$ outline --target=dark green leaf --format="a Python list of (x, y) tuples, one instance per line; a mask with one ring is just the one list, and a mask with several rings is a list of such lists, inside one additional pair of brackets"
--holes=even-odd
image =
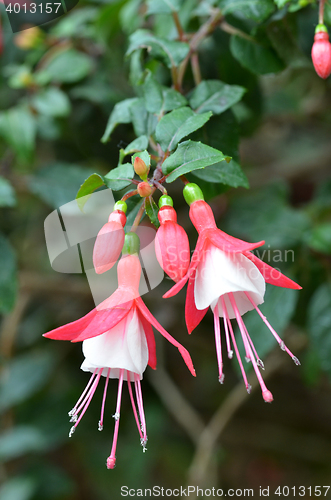
[(28, 426), (17, 426), (1, 435), (0, 440), (0, 459), (3, 461), (11, 460), (19, 457), (27, 453), (44, 450), (47, 446), (47, 441), (42, 433), (36, 427)]
[(267, 34), (271, 42), (273, 47), (281, 59), (289, 66), (296, 68), (310, 67), (311, 63), (300, 49), (292, 32), (285, 22), (273, 22), (268, 25), (266, 29)]
[(0, 413), (15, 405), (24, 401), (41, 389), (47, 383), (55, 364), (56, 358), (51, 352), (39, 351), (17, 356), (14, 360), (9, 362), (4, 368), (1, 373), (0, 382)]
[(149, 115), (146, 109), (145, 104), (145, 100), (142, 98), (140, 98), (135, 100), (132, 104), (130, 108), (130, 121), (132, 122), (134, 130), (136, 136), (149, 135), (148, 125)]
[(178, 108), (186, 105), (187, 101), (185, 97), (177, 91), (171, 88), (163, 88), (163, 98), (164, 100), (162, 109), (164, 112), (171, 111)]
[(182, 3), (181, 0), (147, 0), (147, 14), (159, 14), (161, 13), (170, 14), (173, 12), (178, 12)]
[(36, 120), (28, 108), (22, 107), (14, 107), (6, 111), (0, 112), (0, 134), (9, 144), (14, 150), (20, 158), (26, 160), (30, 158), (35, 146), (36, 128)]
[(8, 313), (13, 307), (15, 303), (18, 287), (17, 275), (16, 258), (14, 251), (6, 238), (0, 234), (0, 263), (1, 267), (0, 278), (0, 313)]
[(253, 73), (260, 74), (276, 73), (284, 69), (284, 64), (273, 49), (260, 44), (258, 42), (254, 42), (238, 36), (231, 36), (230, 49), (232, 54), (242, 66), (248, 69)]
[(49, 165), (36, 173), (36, 175), (30, 179), (29, 186), (30, 190), (44, 201), (54, 208), (57, 208), (76, 199), (78, 185), (81, 186), (89, 175), (93, 175), (93, 170), (92, 172), (88, 169), (68, 163), (55, 163)]
[(151, 161), (149, 153), (145, 150), (146, 151), (142, 151), (133, 155), (131, 159), (133, 165), (136, 157), (140, 157), (143, 160), (147, 167), (150, 167), (151, 163)]
[(146, 213), (150, 220), (153, 225), (157, 228), (161, 225), (160, 224), (158, 218), (158, 207), (153, 198), (146, 198), (145, 207)]
[(47, 62), (41, 71), (44, 81), (53, 81), (63, 83), (74, 83), (86, 77), (92, 70), (93, 66), (91, 58), (87, 55), (74, 49), (70, 49), (66, 51), (58, 53)]
[(104, 176), (104, 181), (108, 188), (113, 189), (111, 190), (117, 191), (123, 189), (131, 184), (131, 180), (134, 176), (134, 171), (133, 167), (130, 163), (126, 163), (116, 168), (112, 169), (109, 173)]
[(150, 50), (151, 57), (161, 58), (169, 68), (178, 66), (187, 55), (189, 51), (189, 45), (183, 42), (171, 41), (155, 36), (147, 30), (140, 29), (138, 30), (130, 36), (130, 41), (127, 56), (131, 55), (134, 51), (143, 48)]
[(85, 180), (78, 191), (76, 197), (78, 206), (82, 210), (90, 197), (95, 190), (106, 184), (105, 183), (103, 177), (98, 174), (94, 173)]
[(1, 176), (0, 177), (0, 207), (11, 207), (16, 205), (16, 199), (15, 192), (12, 186), (8, 180)]
[(307, 244), (313, 249), (319, 252), (331, 255), (331, 223), (322, 223), (324, 224), (315, 225), (312, 229), (307, 236)]
[(200, 128), (209, 120), (212, 115), (211, 111), (200, 115), (195, 114), (189, 107), (182, 107), (167, 114), (158, 122), (156, 129), (156, 138), (164, 152), (167, 150), (171, 151), (175, 149), (180, 140)]
[(191, 106), (195, 111), (197, 113), (202, 113), (207, 111), (211, 111), (215, 114), (220, 114), (232, 106), (237, 102), (240, 101), (245, 92), (245, 88), (235, 85), (229, 85), (217, 80), (208, 80), (200, 83), (194, 90), (189, 100)]
[(124, 154), (127, 155), (144, 150), (146, 150), (148, 146), (148, 138), (146, 135), (142, 135), (130, 143), (124, 150)]
[(314, 294), (311, 300), (308, 313), (308, 326), (311, 339), (316, 352), (319, 356), (321, 362), (321, 366), (331, 377), (331, 337), (330, 333), (331, 329), (331, 285), (326, 283), (321, 285)]
[(113, 110), (110, 115), (106, 128), (105, 132), (100, 142), (106, 143), (109, 139), (111, 134), (118, 124), (123, 123), (131, 123), (131, 115), (130, 111), (131, 105), (137, 101), (137, 98), (129, 98), (131, 99), (126, 99), (116, 104)]
[(268, 18), (275, 11), (275, 6), (272, 0), (220, 0), (219, 5), (224, 15), (231, 14), (236, 14), (241, 17), (247, 18), (257, 22), (261, 22)]
[(214, 183), (222, 183), (236, 188), (241, 186), (242, 187), (249, 188), (248, 180), (238, 163), (232, 160), (228, 163), (223, 161), (219, 163), (209, 166), (201, 170), (197, 170), (193, 172), (193, 175), (207, 182)]
[(67, 116), (70, 112), (71, 106), (70, 101), (66, 94), (58, 88), (54, 87), (50, 87), (50, 88), (42, 90), (35, 95), (32, 100), (32, 105), (39, 113), (50, 116), (58, 117)]
[(127, 210), (127, 220), (126, 224), (125, 229), (126, 232), (130, 231), (133, 223), (143, 202), (142, 197), (141, 199), (140, 195), (136, 195), (131, 197), (126, 201), (128, 209)]
[(178, 177), (194, 170), (200, 169), (227, 159), (221, 152), (204, 144), (188, 140), (180, 144), (175, 152), (165, 160), (162, 166), (162, 170), (165, 175), (171, 174), (167, 177), (167, 182), (170, 183), (177, 179)]
[(0, 489), (0, 496), (1, 500), (29, 500), (34, 497), (37, 486), (37, 481), (32, 478), (23, 476), (15, 476), (15, 477), (5, 482)]

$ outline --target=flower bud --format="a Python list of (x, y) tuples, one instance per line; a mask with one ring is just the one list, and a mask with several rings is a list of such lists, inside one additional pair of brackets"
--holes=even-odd
[(315, 32), (314, 42), (311, 53), (312, 59), (316, 72), (321, 78), (326, 79), (331, 73), (331, 45), (329, 41), (329, 36), (326, 29), (325, 25), (318, 25)]
[(177, 224), (177, 214), (171, 205), (163, 205), (158, 212), (158, 218), (160, 222), (160, 226), (155, 237), (155, 249), (157, 259), (161, 267), (173, 281), (178, 282), (187, 272), (190, 261), (190, 251), (188, 238), (186, 232), (181, 226)]
[[(114, 210), (110, 215), (107, 223), (102, 227), (97, 236), (93, 251), (93, 263), (97, 274), (101, 274), (111, 269), (118, 259), (122, 250), (125, 236), (124, 227), (126, 223), (126, 216), (123, 210)], [(124, 205), (118, 205), (126, 209), (126, 204)]]
[(148, 175), (149, 169), (145, 163), (141, 158), (137, 156), (134, 161), (134, 170), (136, 174), (144, 180), (146, 180)]
[(142, 182), (138, 184), (137, 189), (138, 192), (140, 196), (145, 198), (146, 197), (150, 196), (152, 192), (152, 189), (148, 182)]

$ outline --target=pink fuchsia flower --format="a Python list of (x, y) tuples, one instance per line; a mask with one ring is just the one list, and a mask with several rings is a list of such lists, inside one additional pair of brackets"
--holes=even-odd
[(316, 27), (314, 39), (314, 42), (311, 53), (313, 64), (317, 74), (322, 78), (325, 79), (331, 74), (331, 45), (329, 41), (329, 37), (326, 26), (322, 24), (320, 24)]
[(188, 238), (186, 232), (181, 226), (177, 224), (177, 214), (173, 207), (173, 202), (170, 196), (165, 195), (160, 198), (159, 203), (160, 209), (158, 213), (158, 217), (160, 225), (155, 238), (155, 249), (157, 259), (161, 267), (173, 281), (178, 282), (187, 272), (190, 262), (190, 251)]
[[(113, 442), (110, 455), (107, 460), (107, 468), (114, 468), (116, 461), (116, 449), (119, 426), (120, 411), (123, 383), (127, 381), (128, 389), (137, 426), (144, 452), (147, 444), (146, 422), (144, 412), (141, 385), (143, 374), (148, 364), (151, 368), (156, 369), (156, 353), (153, 326), (170, 342), (177, 347), (190, 371), (195, 377), (195, 372), (189, 352), (169, 334), (157, 321), (150, 312), (139, 295), (139, 284), (141, 273), (141, 267), (138, 255), (139, 249), (139, 237), (133, 233), (128, 233), (125, 237), (123, 255), (118, 264), (118, 288), (111, 296), (82, 318), (44, 334), (45, 337), (57, 340), (69, 340), (73, 342), (83, 341), (83, 352), (85, 359), (80, 368), (93, 374), (82, 394), (69, 414), (73, 423), (69, 435), (71, 437), (87, 409), (97, 388), (101, 376), (106, 377), (99, 424), (99, 430), (103, 430), (104, 412), (108, 384), (110, 377), (119, 379), (116, 409), (114, 414), (115, 424)], [(131, 384), (134, 384), (135, 393), (138, 410), (137, 411)]]
[(114, 205), (114, 210), (110, 215), (107, 223), (102, 227), (97, 236), (93, 251), (93, 262), (97, 275), (105, 272), (112, 268), (117, 261), (121, 253), (124, 242), (125, 234), (124, 227), (126, 223), (126, 217), (125, 213), (127, 209), (127, 204), (123, 201), (119, 201)]
[(190, 218), (199, 234), (197, 244), (187, 274), (163, 296), (167, 298), (173, 296), (188, 282), (185, 311), (186, 322), (189, 334), (201, 322), (209, 307), (213, 310), (216, 347), (219, 372), (219, 380), (222, 384), (224, 380), (221, 341), (221, 332), (219, 318), (223, 318), (225, 340), (229, 359), (233, 357), (232, 345), (236, 354), (247, 390), (251, 390), (239, 352), (230, 319), (236, 319), (244, 345), (246, 361), (251, 361), (261, 387), (263, 397), (266, 402), (271, 402), (273, 397), (264, 382), (259, 368), (265, 368), (257, 353), (251, 338), (242, 319), (243, 315), (248, 311), (255, 309), (276, 339), (282, 350), (286, 351), (298, 366), (299, 361), (285, 345), (257, 306), (264, 302), (265, 282), (287, 288), (300, 289), (301, 287), (275, 269), (258, 259), (251, 251), (264, 244), (264, 240), (257, 243), (249, 243), (230, 236), (217, 228), (211, 208), (203, 199), (203, 195), (199, 187), (194, 184), (187, 184), (184, 189), (184, 196), (190, 207)]

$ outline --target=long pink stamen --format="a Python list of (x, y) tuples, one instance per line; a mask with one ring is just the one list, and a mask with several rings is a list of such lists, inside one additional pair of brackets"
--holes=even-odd
[[(273, 399), (271, 392), (267, 388), (257, 365), (256, 361), (250, 346), (248, 342), (248, 347), (251, 357), (252, 364), (257, 377), (261, 387), (263, 397), (266, 402), (271, 402)], [(235, 313), (238, 324), (243, 340), (246, 334), (244, 325), (233, 295), (233, 293), (229, 293), (229, 296), (231, 304)]]
[(122, 391), (123, 386), (123, 382), (124, 370), (120, 368), (120, 370), (117, 399), (116, 410), (115, 414), (113, 416), (115, 419), (115, 426), (112, 446), (110, 455), (107, 459), (107, 468), (112, 470), (115, 466), (116, 462), (116, 455), (115, 457), (117, 442), (119, 427), (120, 411)]
[[(230, 339), (227, 322), (225, 318), (225, 316), (223, 316), (224, 318), (224, 325), (225, 331), (226, 341), (228, 356), (229, 359), (232, 359), (233, 355), (233, 351), (231, 348), (231, 344)], [(225, 302), (223, 296), (220, 297), (223, 310), (224, 312), (226, 309)]]
[(143, 401), (141, 387), (140, 379), (138, 374), (134, 374), (135, 379), (135, 383), (136, 395), (138, 407), (140, 418), (143, 436), (141, 439), (141, 444), (143, 448), (144, 453), (146, 450), (147, 436), (146, 423), (143, 405)]
[[(80, 414), (80, 415), (75, 423), (75, 425), (71, 428), (69, 433), (69, 437), (71, 437), (75, 431), (78, 425), (86, 411), (90, 403), (98, 385), (101, 376), (102, 370), (102, 368), (101, 368), (94, 383), (93, 384), (85, 400), (87, 399), (86, 403)], [(77, 416), (78, 412), (76, 415)]]
[(108, 368), (107, 376), (106, 378), (103, 396), (102, 402), (101, 413), (100, 419), (98, 425), (98, 430), (101, 431), (103, 430), (103, 422), (104, 416), (105, 404), (107, 392), (108, 385), (111, 368)]
[(260, 310), (251, 297), (248, 292), (244, 292), (249, 300), (260, 316), (263, 321), (271, 332), (277, 341), (283, 351), (285, 351), (289, 354), (296, 365), (300, 365), (300, 361), (298, 359), (287, 347), (283, 341), (277, 333), (270, 324), (267, 319)]
[(260, 357), (259, 356), (256, 350), (252, 340), (250, 336), (244, 323), (242, 321), (242, 325), (245, 331), (246, 337), (247, 338), (253, 352), (255, 356), (256, 361), (258, 366), (262, 368), (264, 371), (264, 364)]
[(68, 414), (71, 418), (77, 412), (77, 408), (83, 398), (88, 390), (98, 370), (98, 368), (96, 368), (92, 374), (84, 390), (76, 403), (72, 409)]
[[(81, 403), (76, 409), (70, 421), (70, 422), (74, 422), (78, 420), (77, 419), (78, 415), (86, 403), (94, 393), (96, 388), (96, 383), (97, 385), (100, 378), (100, 377), (97, 376), (92, 385), (85, 396)], [(98, 368), (97, 371), (99, 370)]]
[(141, 440), (143, 437), (143, 433), (142, 435), (141, 427), (138, 416), (132, 390), (131, 381), (129, 377), (130, 377), (130, 373), (131, 372), (127, 371), (127, 377), (128, 389), (132, 406), (133, 411), (135, 420), (136, 422), (139, 433)]
[(214, 309), (214, 323), (215, 339), (217, 358), (218, 362), (219, 376), (219, 381), (222, 385), (224, 381), (223, 367), (222, 356), (221, 339), (220, 324), (218, 308), (218, 303), (217, 303)]
[(226, 307), (224, 303), (223, 309), (224, 313), (224, 323), (226, 323), (228, 328), (229, 328), (230, 333), (236, 355), (241, 371), (243, 377), (247, 392), (250, 394), (251, 390), (251, 386), (248, 382), (244, 367), (241, 359), (240, 355), (235, 338), (231, 322), (229, 318), (228, 312)]

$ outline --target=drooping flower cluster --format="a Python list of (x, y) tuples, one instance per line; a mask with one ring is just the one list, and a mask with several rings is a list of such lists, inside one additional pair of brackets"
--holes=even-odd
[[(187, 329), (190, 334), (201, 321), (210, 307), (213, 313), (217, 359), (220, 383), (224, 383), (222, 341), (226, 346), (228, 358), (232, 358), (235, 351), (248, 394), (250, 389), (231, 320), (236, 320), (244, 347), (246, 361), (251, 362), (261, 387), (263, 399), (267, 402), (274, 400), (272, 394), (267, 388), (260, 372), (264, 367), (242, 318), (246, 312), (255, 309), (276, 339), (282, 349), (288, 353), (296, 364), (301, 364), (287, 347), (257, 306), (263, 303), (266, 283), (288, 288), (299, 289), (297, 284), (257, 258), (251, 251), (265, 243), (249, 243), (233, 237), (217, 228), (211, 207), (206, 203), (199, 186), (187, 182), (183, 194), (190, 207), (189, 216), (199, 236), (191, 259), (187, 233), (177, 222), (177, 215), (169, 195), (160, 196), (158, 216), (160, 224), (155, 237), (155, 253), (160, 266), (176, 284), (165, 294), (165, 298), (174, 296), (188, 283), (186, 299), (185, 314)], [(196, 376), (190, 355), (157, 321), (147, 308), (139, 294), (141, 267), (139, 256), (140, 241), (134, 231), (125, 234), (124, 227), (126, 223), (126, 204), (123, 200), (116, 203), (108, 221), (98, 233), (93, 252), (93, 262), (97, 274), (107, 271), (115, 264), (122, 253), (117, 269), (118, 287), (115, 292), (84, 317), (44, 334), (48, 338), (83, 343), (84, 360), (80, 368), (92, 374), (87, 386), (69, 414), (72, 424), (69, 435), (72, 436), (88, 407), (102, 376), (105, 380), (99, 424), (99, 430), (103, 430), (107, 389), (110, 379), (118, 379), (117, 401), (114, 414), (115, 424), (112, 447), (106, 465), (111, 470), (115, 465), (123, 385), (126, 381), (143, 451), (146, 451), (147, 435), (141, 385), (141, 380), (146, 367), (156, 368), (156, 354), (153, 327), (178, 349), (191, 373)], [(140, 196), (150, 197), (150, 190), (146, 190), (148, 169), (137, 160), (134, 168), (143, 180)], [(221, 330), (220, 317), (224, 325)]]

